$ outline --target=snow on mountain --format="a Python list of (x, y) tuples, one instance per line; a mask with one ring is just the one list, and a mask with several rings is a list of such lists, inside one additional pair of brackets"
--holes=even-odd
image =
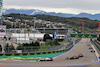
[(3, 9), (3, 15), (9, 14), (12, 13), (17, 13), (31, 15), (35, 15), (40, 14), (49, 15), (63, 17), (79, 17), (84, 18), (82, 17), (88, 18), (93, 20), (98, 19), (96, 20), (100, 20), (100, 14), (94, 14), (94, 15), (86, 13), (81, 13), (77, 15), (73, 14), (61, 13), (50, 12), (46, 12), (41, 10), (35, 9)]
[(46, 13), (43, 11), (41, 11), (37, 9), (38, 10), (34, 10), (30, 15), (42, 14)]
[(6, 11), (6, 9), (3, 9), (3, 13), (7, 12)]

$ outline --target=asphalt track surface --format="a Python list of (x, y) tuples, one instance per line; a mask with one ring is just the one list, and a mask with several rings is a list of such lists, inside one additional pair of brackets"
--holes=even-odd
[[(88, 38), (83, 38), (78, 44), (74, 46), (74, 48), (70, 50), (70, 51), (65, 53), (61, 55), (56, 57), (54, 60), (55, 61), (47, 61), (33, 62), (18, 61), (0, 61), (0, 67), (100, 67), (100, 62), (99, 64), (98, 59), (95, 54), (96, 53), (91, 53), (91, 50), (93, 50), (88, 48), (92, 46), (86, 46), (91, 43), (90, 42)], [(67, 57), (71, 57), (76, 55), (77, 57), (78, 54), (82, 54), (85, 56), (78, 59), (70, 60), (66, 60)]]

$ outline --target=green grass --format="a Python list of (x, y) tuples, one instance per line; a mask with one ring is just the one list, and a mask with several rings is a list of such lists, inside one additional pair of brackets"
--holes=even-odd
[[(54, 53), (44, 54), (32, 55), (28, 55), (16, 56), (0, 56), (0, 59), (13, 60), (25, 60), (34, 61), (38, 59), (47, 58), (45, 57), (51, 58), (49, 57), (54, 57), (63, 53), (65, 52), (57, 52), (59, 53)], [(72, 45), (67, 48), (66, 49), (67, 51), (74, 46)]]
[[(48, 42), (45, 44), (40, 45), (40, 47), (39, 51), (47, 51), (52, 50), (53, 52), (53, 48), (59, 45), (52, 45), (52, 46), (49, 44), (47, 44)], [(59, 42), (60, 45), (62, 42)]]
[(51, 58), (49, 57), (54, 57), (63, 53), (64, 52), (59, 52), (61, 53), (56, 53), (48, 54), (36, 55), (30, 55), (18, 56), (0, 56), (0, 59), (13, 60), (28, 60), (33, 61), (38, 59), (47, 58), (45, 57)]
[(60, 46), (62, 43), (63, 42), (59, 42)]
[(49, 51), (49, 50), (54, 48), (56, 46), (52, 45), (54, 46), (44, 44), (42, 45), (40, 45), (40, 47), (39, 51)]

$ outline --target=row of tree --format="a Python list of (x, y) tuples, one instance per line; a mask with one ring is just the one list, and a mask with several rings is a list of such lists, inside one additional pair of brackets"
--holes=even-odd
[(41, 46), (38, 44), (40, 43), (36, 41), (37, 42), (28, 43), (24, 43), (20, 45), (22, 46)]

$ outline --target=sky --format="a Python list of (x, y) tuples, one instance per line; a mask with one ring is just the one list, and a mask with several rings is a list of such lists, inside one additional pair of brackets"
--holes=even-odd
[(37, 9), (42, 10), (48, 12), (64, 13), (75, 14), (84, 13), (88, 13), (93, 14), (100, 13), (100, 7), (99, 9), (100, 5), (100, 0), (3, 0), (3, 8), (6, 9), (14, 8), (17, 9)]

